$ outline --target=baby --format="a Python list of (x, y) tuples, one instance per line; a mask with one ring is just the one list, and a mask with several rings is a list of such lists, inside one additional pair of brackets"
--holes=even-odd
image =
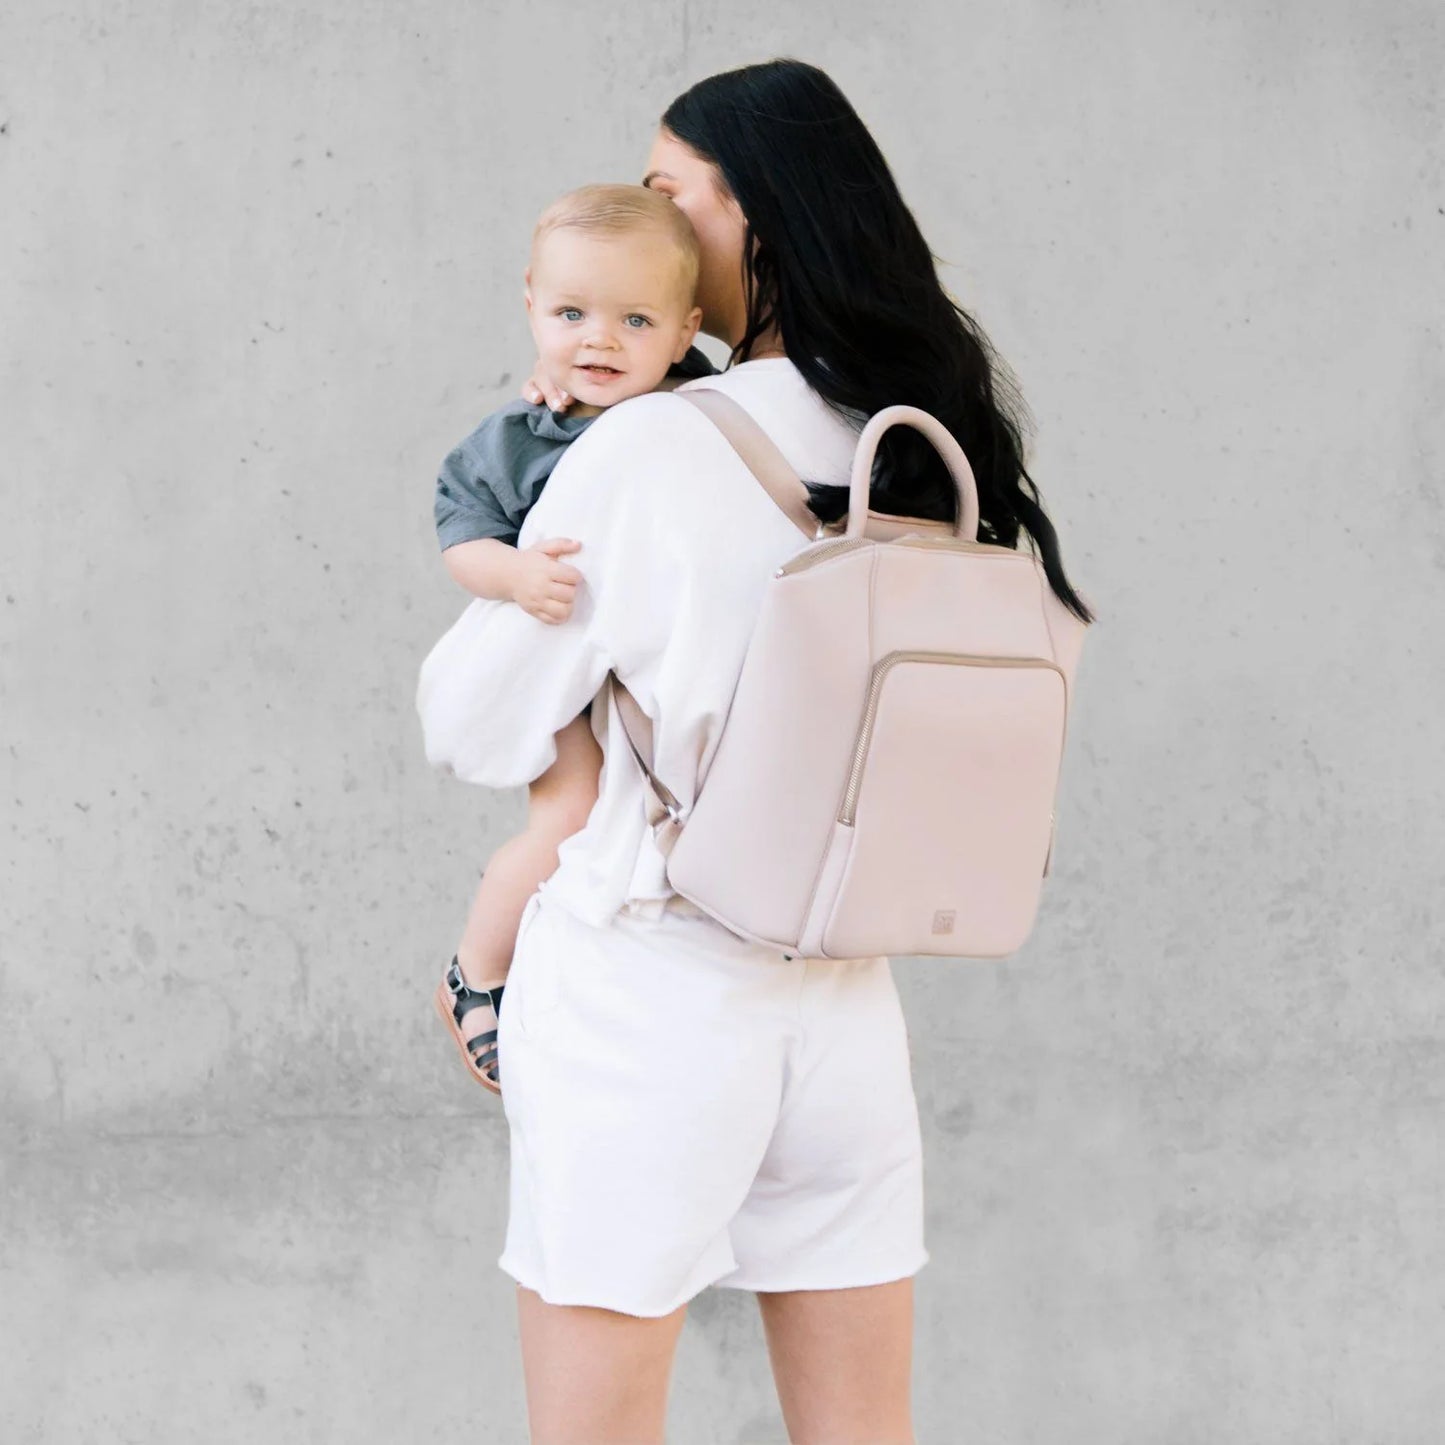
[[(716, 371), (693, 343), (703, 314), (694, 302), (700, 261), (697, 238), (687, 217), (667, 198), (639, 185), (592, 185), (570, 192), (550, 205), (536, 223), (525, 280), (530, 325), (543, 371), (574, 401), (564, 416), (542, 404), (517, 400), (489, 416), (447, 457), (436, 485), (435, 518), (444, 561), (452, 577), (477, 597), (513, 602), (548, 626), (568, 620), (581, 574), (562, 559), (581, 544), (555, 537), (518, 551), (518, 531), (564, 450), (601, 412), (622, 400)], [(493, 853), (474, 897), (462, 937), (434, 1001), (474, 1078), (498, 1092), (496, 1016), (526, 901), (557, 867), (559, 844), (585, 824), (597, 797), (601, 755), (585, 712), (556, 736), (557, 761), (530, 786), (528, 827)]]

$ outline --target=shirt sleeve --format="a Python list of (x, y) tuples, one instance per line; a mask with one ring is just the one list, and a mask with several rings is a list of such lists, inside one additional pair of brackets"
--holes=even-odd
[(691, 408), (667, 394), (648, 394), (611, 407), (565, 453), (521, 528), (520, 545), (555, 535), (580, 541), (580, 550), (564, 559), (583, 573), (573, 614), (563, 625), (543, 624), (515, 604), (477, 599), (431, 651), (422, 666), (417, 699), (428, 761), (466, 781), (496, 788), (521, 786), (539, 777), (556, 758), (555, 734), (586, 707), (615, 668), (621, 676), (665, 648), (669, 629), (667, 595), (679, 585), (678, 564), (664, 543), (679, 503), (677, 490), (665, 485), (696, 426)]
[(515, 403), (488, 417), (444, 459), (435, 487), (434, 516), (440, 549), (488, 537), (516, 546), (521, 524), (567, 447), (586, 425), (586, 420), (553, 420), (544, 408)]
[(482, 432), (481, 427), (444, 458), (437, 478), (434, 502), (434, 517), (439, 546), (443, 549), (468, 541), (494, 537), (514, 545), (521, 522), (513, 520), (497, 495), (487, 473), (486, 447), (478, 442)]

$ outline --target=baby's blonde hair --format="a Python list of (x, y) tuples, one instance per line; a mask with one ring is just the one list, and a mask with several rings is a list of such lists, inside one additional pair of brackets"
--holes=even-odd
[(639, 184), (591, 184), (570, 191), (551, 203), (539, 217), (532, 236), (531, 258), (534, 265), (542, 241), (554, 230), (569, 228), (607, 235), (622, 235), (644, 229), (658, 231), (675, 245), (680, 269), (679, 284), (690, 302), (696, 290), (701, 256), (696, 233), (685, 215), (670, 199)]

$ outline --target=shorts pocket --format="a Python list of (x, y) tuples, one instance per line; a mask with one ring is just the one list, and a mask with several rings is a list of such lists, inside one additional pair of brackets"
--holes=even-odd
[(556, 969), (556, 948), (546, 935), (546, 928), (538, 926), (537, 916), (541, 909), (541, 893), (534, 893), (526, 905), (519, 927), (503, 1012), (511, 1006), (514, 1022), (522, 1035), (530, 1034), (538, 1021), (555, 1007), (559, 997)]

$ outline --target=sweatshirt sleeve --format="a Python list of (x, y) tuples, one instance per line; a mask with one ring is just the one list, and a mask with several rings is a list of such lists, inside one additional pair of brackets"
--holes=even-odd
[(622, 676), (666, 648), (670, 598), (680, 581), (672, 547), (683, 503), (678, 488), (667, 485), (695, 425), (692, 409), (667, 394), (648, 394), (617, 405), (604, 414), (566, 451), (521, 529), (519, 546), (554, 535), (574, 538), (582, 548), (564, 559), (583, 574), (572, 616), (560, 626), (541, 623), (515, 604), (477, 599), (439, 641), (422, 664), (417, 700), (428, 762), (466, 781), (498, 788), (521, 786), (539, 777), (556, 758), (554, 735), (591, 702), (614, 668)]

